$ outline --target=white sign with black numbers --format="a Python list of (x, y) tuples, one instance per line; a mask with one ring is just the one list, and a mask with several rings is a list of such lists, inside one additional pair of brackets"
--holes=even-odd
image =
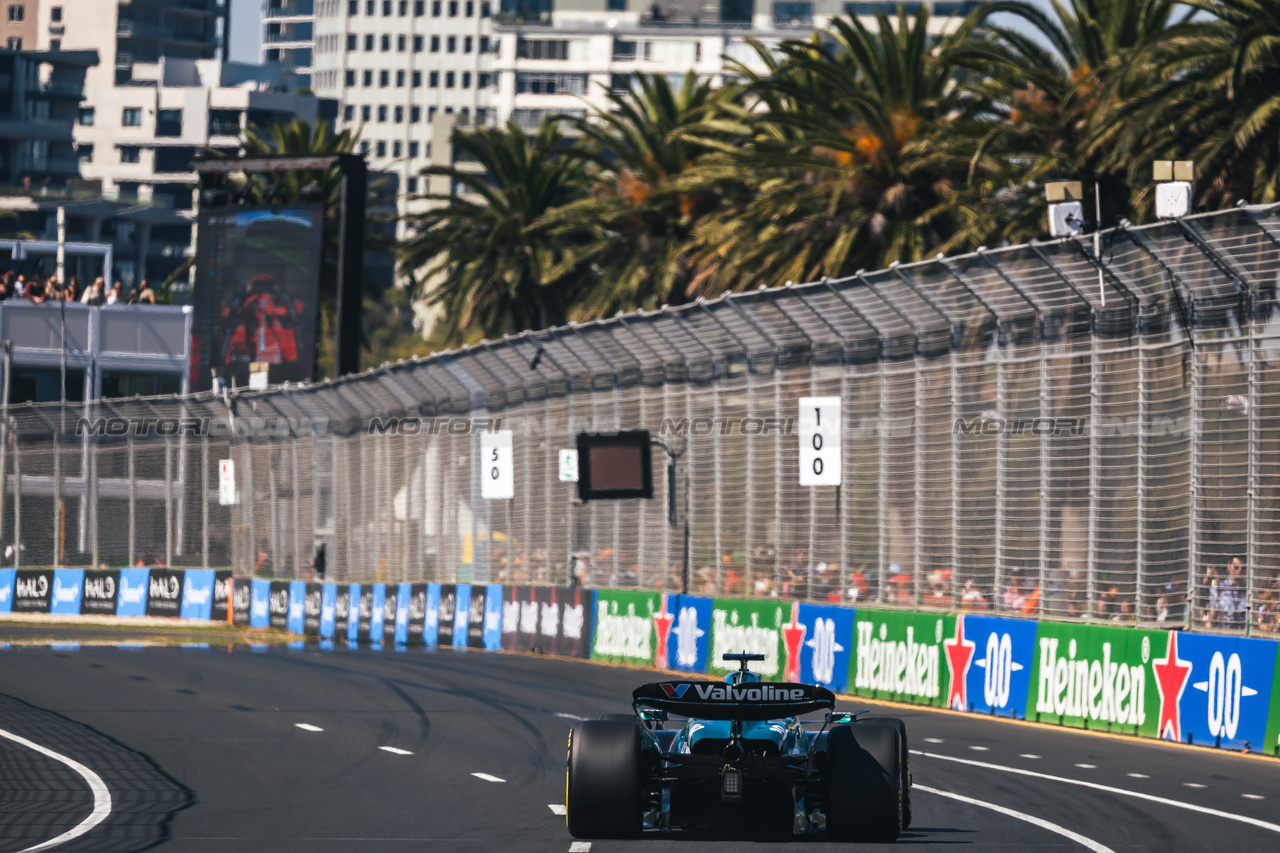
[(840, 486), (842, 481), (841, 434), (841, 397), (810, 397), (799, 399), (799, 480), (801, 486)]
[(510, 499), (514, 498), (513, 433), (509, 430), (486, 432), (480, 434), (481, 460), (481, 494), (484, 499)]

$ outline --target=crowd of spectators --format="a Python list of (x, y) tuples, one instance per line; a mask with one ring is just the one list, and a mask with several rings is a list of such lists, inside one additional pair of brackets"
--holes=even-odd
[(106, 288), (104, 278), (98, 277), (81, 291), (75, 276), (69, 278), (64, 289), (59, 287), (56, 277), (36, 274), (29, 275), (12, 271), (0, 275), (0, 300), (25, 300), (35, 303), (56, 303), (63, 300), (93, 306), (123, 304), (157, 304), (157, 294), (144, 278), (137, 288), (125, 290), (118, 280), (110, 288)]

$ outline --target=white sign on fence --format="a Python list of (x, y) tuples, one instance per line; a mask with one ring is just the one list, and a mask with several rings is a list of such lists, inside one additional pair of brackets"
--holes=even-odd
[(841, 430), (841, 397), (809, 397), (799, 399), (799, 481), (801, 486), (840, 486), (842, 481)]
[(484, 499), (510, 499), (514, 498), (513, 433), (509, 429), (495, 432), (485, 432), (480, 434), (481, 462), (481, 494)]
[(237, 494), (235, 480), (234, 460), (226, 459), (219, 461), (219, 504), (225, 506), (237, 504)]
[(579, 478), (578, 473), (578, 454), (576, 449), (559, 449), (559, 480), (562, 482), (577, 482)]

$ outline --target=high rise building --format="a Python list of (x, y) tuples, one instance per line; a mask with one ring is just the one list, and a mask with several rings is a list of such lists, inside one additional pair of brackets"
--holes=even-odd
[(336, 0), (263, 0), (263, 21), (262, 58), (264, 62), (279, 62), (286, 71), (296, 74), (300, 85), (310, 87), (315, 43), (315, 8)]

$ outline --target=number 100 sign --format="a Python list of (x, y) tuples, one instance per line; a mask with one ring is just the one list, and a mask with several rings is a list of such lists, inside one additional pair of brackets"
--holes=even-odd
[(510, 499), (514, 498), (513, 435), (511, 430), (484, 432), (480, 434), (480, 456), (481, 494), (483, 499)]
[(801, 486), (841, 486), (842, 461), (841, 456), (841, 397), (809, 397), (799, 399), (799, 480)]

